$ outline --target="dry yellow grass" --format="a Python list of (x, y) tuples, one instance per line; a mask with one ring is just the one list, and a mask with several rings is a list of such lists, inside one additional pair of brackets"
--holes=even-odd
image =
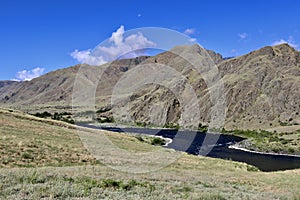
[[(51, 120), (45, 121), (20, 113), (1, 110), (0, 115), (0, 127), (1, 163), (4, 168), (0, 169), (0, 199), (107, 199), (300, 199), (300, 170), (294, 170), (268, 173), (251, 171), (251, 166), (241, 163), (218, 159), (189, 155), (185, 153), (176, 152), (178, 159), (162, 169), (142, 174), (118, 171), (102, 164), (94, 164), (94, 159), (84, 147), (73, 125), (63, 128), (64, 123), (52, 124)], [(116, 145), (123, 149), (133, 152), (156, 151), (165, 151), (159, 147), (155, 147), (139, 141), (133, 137), (123, 134), (97, 131), (81, 128), (80, 131), (85, 134), (95, 133), (104, 134)], [(30, 148), (35, 156), (46, 155), (45, 160), (37, 159), (26, 161), (16, 153), (11, 153), (12, 150), (22, 153)], [(3, 165), (3, 157), (15, 160)], [(146, 157), (131, 161), (133, 166)], [(16, 163), (27, 168), (18, 168)], [(27, 147), (32, 143), (38, 147)], [(112, 151), (109, 156), (116, 156)], [(64, 167), (55, 167), (51, 165), (58, 165)], [(57, 156), (62, 159), (57, 162)], [(87, 162), (82, 162), (83, 156)]]
[(295, 132), (296, 130), (300, 130), (300, 125), (293, 125), (289, 126), (279, 126), (267, 129), (265, 130), (269, 131), (274, 132), (272, 131), (283, 132)]
[(0, 160), (1, 158), (0, 167), (12, 167), (47, 166), (55, 165), (55, 166), (90, 163), (96, 162), (95, 160), (83, 146), (78, 135), (74, 131), (74, 126), (52, 120), (46, 120), (27, 115), (17, 112), (11, 112), (3, 110), (0, 113)]

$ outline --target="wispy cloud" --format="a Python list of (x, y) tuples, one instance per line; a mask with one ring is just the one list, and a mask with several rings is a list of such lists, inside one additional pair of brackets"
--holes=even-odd
[(233, 49), (229, 52), (232, 53), (233, 55), (237, 55), (238, 53), (237, 49)]
[(248, 34), (244, 32), (245, 33), (239, 33), (238, 36), (240, 39), (246, 39), (248, 36)]
[(28, 81), (40, 76), (44, 73), (45, 69), (43, 68), (38, 67), (36, 68), (35, 68), (31, 70), (24, 70), (17, 72), (16, 77), (15, 79), (12, 80), (19, 81)]
[(76, 50), (71, 53), (70, 55), (75, 59), (81, 63), (84, 63), (92, 65), (100, 65), (106, 63), (107, 61), (102, 58), (104, 57), (98, 56), (99, 57), (92, 55), (92, 51), (91, 49), (85, 50), (80, 51), (76, 49)]
[(272, 47), (273, 46), (281, 44), (288, 44), (292, 47), (296, 49), (297, 49), (299, 45), (295, 42), (292, 36), (290, 36), (287, 40), (283, 39), (278, 40), (272, 43)]
[(191, 35), (196, 33), (196, 29), (192, 28), (189, 28), (185, 30), (184, 33), (184, 34)]
[(92, 65), (100, 65), (113, 60), (124, 54), (128, 54), (127, 57), (136, 57), (144, 54), (143, 49), (150, 48), (156, 46), (156, 44), (148, 39), (140, 32), (135, 33), (124, 37), (125, 30), (123, 25), (118, 30), (112, 33), (111, 37), (109, 39), (109, 45), (105, 46), (99, 46), (93, 51), (90, 49), (81, 51), (77, 50), (73, 51), (70, 55), (81, 63), (84, 63)]
[(189, 41), (192, 42), (196, 42), (198, 40), (195, 38), (190, 38)]

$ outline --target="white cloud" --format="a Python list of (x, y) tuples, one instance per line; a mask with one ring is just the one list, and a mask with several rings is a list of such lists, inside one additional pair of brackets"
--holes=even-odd
[(297, 49), (299, 45), (295, 43), (295, 42), (292, 36), (291, 35), (288, 39), (288, 40), (281, 39), (276, 41), (272, 43), (272, 46), (274, 46), (282, 44), (287, 44), (296, 49)]
[(189, 28), (185, 30), (184, 33), (184, 34), (191, 35), (195, 33), (196, 31), (197, 30), (193, 28)]
[(35, 68), (31, 70), (24, 70), (17, 72), (16, 77), (17, 78), (12, 80), (21, 81), (28, 81), (40, 76), (44, 73), (45, 69), (43, 68), (38, 67), (36, 68)]
[(192, 42), (196, 42), (198, 40), (195, 38), (190, 38), (189, 41)]
[(92, 51), (90, 49), (81, 51), (78, 51), (77, 49), (70, 54), (74, 59), (75, 59), (81, 63), (86, 63), (92, 65), (100, 65), (105, 63), (108, 62), (104, 60), (103, 57), (99, 56), (98, 57), (96, 56), (91, 55), (92, 53)]
[(136, 16), (141, 17), (142, 15), (140, 13)]
[(129, 54), (125, 57), (135, 57), (139, 56), (144, 55), (143, 49), (150, 48), (156, 46), (156, 44), (148, 39), (140, 32), (135, 33), (125, 37), (124, 36), (125, 31), (124, 26), (120, 26), (120, 27), (117, 31), (112, 33), (111, 37), (109, 39), (109, 46), (99, 46), (93, 51), (89, 49), (81, 51), (77, 50), (73, 51), (70, 55), (81, 63), (84, 63), (92, 65), (100, 65), (105, 63), (116, 59), (125, 54)]
[(249, 36), (248, 35), (247, 33), (240, 33), (237, 35), (241, 38), (239, 39), (245, 39)]
[(122, 44), (123, 40), (123, 35), (125, 31), (124, 28), (124, 26), (120, 26), (120, 27), (117, 31), (112, 33), (112, 35), (109, 40), (110, 42), (114, 42), (117, 46)]

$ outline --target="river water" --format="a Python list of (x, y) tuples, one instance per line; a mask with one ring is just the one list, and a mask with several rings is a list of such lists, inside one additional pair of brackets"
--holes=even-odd
[(235, 161), (244, 162), (249, 164), (255, 166), (262, 171), (275, 171), (300, 168), (300, 157), (283, 155), (278, 155), (258, 153), (250, 152), (237, 149), (228, 148), (229, 146), (237, 142), (244, 140), (244, 138), (239, 137), (230, 135), (226, 135), (213, 133), (203, 133), (195, 131), (185, 130), (162, 129), (142, 128), (128, 128), (106, 127), (101, 127), (93, 125), (87, 124), (80, 124), (80, 126), (96, 129), (100, 129), (107, 130), (115, 132), (123, 132), (143, 134), (162, 136), (162, 137), (172, 139), (172, 142), (165, 148), (171, 148), (180, 151), (184, 151), (191, 154), (196, 155), (202, 155), (210, 157), (226, 159)]

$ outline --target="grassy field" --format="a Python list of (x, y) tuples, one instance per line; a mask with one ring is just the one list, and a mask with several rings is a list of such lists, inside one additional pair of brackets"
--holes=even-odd
[(237, 145), (247, 149), (255, 151), (271, 153), (276, 153), (287, 154), (300, 155), (300, 130), (296, 130), (291, 132), (279, 132), (273, 131), (273, 132), (262, 130), (258, 131), (248, 130), (232, 130), (228, 131), (223, 129), (222, 132), (225, 134), (231, 134), (243, 137), (248, 139), (244, 140)]
[[(1, 147), (0, 194), (0, 199), (300, 199), (300, 170), (293, 170), (267, 173), (256, 171), (254, 167), (241, 163), (218, 159), (189, 155), (184, 153), (176, 152), (178, 159), (162, 169), (146, 173), (131, 173), (115, 170), (99, 162), (85, 149), (74, 125), (70, 125), (63, 122), (41, 119), (14, 111), (0, 110), (0, 143)], [(137, 137), (133, 137), (125, 134), (97, 131), (92, 133), (104, 134), (116, 145), (120, 148), (131, 152), (165, 151), (160, 147), (151, 145)], [(82, 128), (81, 133), (90, 134), (90, 130)], [(140, 160), (148, 160), (141, 157), (131, 165), (137, 165)], [(116, 155), (111, 153), (108, 158)]]

